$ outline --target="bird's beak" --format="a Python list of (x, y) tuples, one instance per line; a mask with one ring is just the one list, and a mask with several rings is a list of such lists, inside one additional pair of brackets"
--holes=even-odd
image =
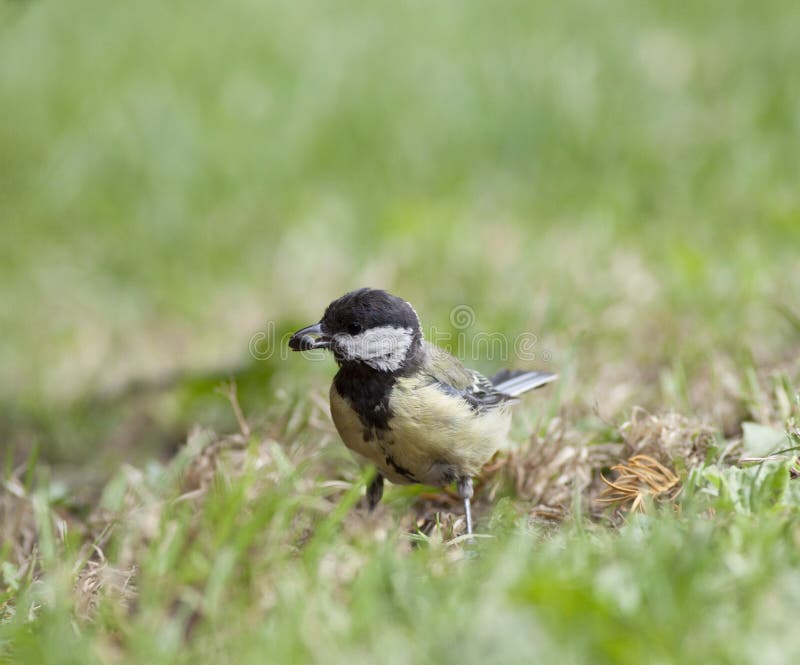
[(322, 348), (330, 348), (331, 339), (323, 333), (320, 322), (306, 327), (299, 330), (293, 334), (289, 341), (289, 346), (292, 351), (303, 351)]

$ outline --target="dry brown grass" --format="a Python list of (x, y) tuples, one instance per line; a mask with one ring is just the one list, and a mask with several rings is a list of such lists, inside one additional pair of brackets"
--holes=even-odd
[(8, 559), (15, 565), (20, 567), (20, 576), (26, 575), (31, 564), (37, 543), (37, 531), (32, 502), (25, 487), (21, 481), (20, 476), (23, 469), (18, 469), (0, 484), (0, 545), (7, 553)]
[(631, 511), (645, 512), (648, 499), (657, 503), (671, 500), (675, 497), (679, 488), (679, 478), (674, 472), (648, 455), (635, 455), (626, 462), (615, 465), (610, 469), (617, 474), (614, 482), (601, 475), (601, 479), (607, 486), (595, 500), (597, 503), (626, 508)]
[(563, 416), (552, 419), (541, 434), (534, 434), (526, 446), (510, 453), (500, 463), (517, 499), (528, 502), (532, 516), (559, 520), (569, 515), (576, 500), (580, 500), (597, 516), (610, 508), (625, 510), (645, 510), (648, 495), (657, 502), (674, 499), (680, 486), (680, 479), (677, 469), (686, 469), (700, 464), (718, 440), (718, 433), (708, 425), (673, 412), (655, 415), (637, 406), (628, 420), (610, 432), (583, 432), (570, 427)]
[(673, 412), (662, 414), (652, 414), (643, 409), (635, 407), (630, 418), (618, 428), (623, 439), (623, 454), (629, 458), (635, 455), (649, 455), (664, 464), (673, 464), (680, 460), (685, 466), (694, 466), (704, 461), (707, 452), (716, 442), (717, 433), (712, 427), (698, 420)]
[(136, 596), (136, 590), (134, 580), (137, 568), (132, 565), (126, 569), (122, 569), (109, 563), (106, 559), (104, 551), (99, 546), (93, 546), (94, 555), (78, 573), (74, 587), (75, 609), (76, 616), (85, 622), (93, 619), (103, 598), (111, 598), (124, 612), (129, 609)]

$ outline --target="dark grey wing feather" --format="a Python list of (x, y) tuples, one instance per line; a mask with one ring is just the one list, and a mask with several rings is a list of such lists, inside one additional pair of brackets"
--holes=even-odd
[(527, 373), (527, 370), (518, 370), (502, 369), (495, 374), (489, 379), (493, 385), (497, 385), (514, 378), (518, 377)]

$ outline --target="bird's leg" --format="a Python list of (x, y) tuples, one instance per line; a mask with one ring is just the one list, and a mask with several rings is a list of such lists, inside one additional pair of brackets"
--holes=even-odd
[(463, 500), (464, 504), (465, 514), (467, 526), (467, 534), (471, 536), (473, 532), (472, 529), (471, 504), (471, 499), (473, 495), (473, 483), (471, 477), (465, 476), (459, 479), (457, 483), (457, 489), (459, 496)]
[(384, 488), (384, 477), (378, 472), (368, 486), (366, 491), (369, 513), (373, 512), (375, 508), (381, 500)]

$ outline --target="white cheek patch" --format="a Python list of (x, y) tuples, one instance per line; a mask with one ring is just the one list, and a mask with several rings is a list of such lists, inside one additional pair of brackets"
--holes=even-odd
[(359, 360), (380, 371), (395, 371), (401, 367), (413, 340), (413, 331), (409, 328), (400, 328), (389, 326), (383, 326), (366, 330), (356, 335), (339, 334), (334, 337), (335, 344), (338, 352), (348, 360)]

